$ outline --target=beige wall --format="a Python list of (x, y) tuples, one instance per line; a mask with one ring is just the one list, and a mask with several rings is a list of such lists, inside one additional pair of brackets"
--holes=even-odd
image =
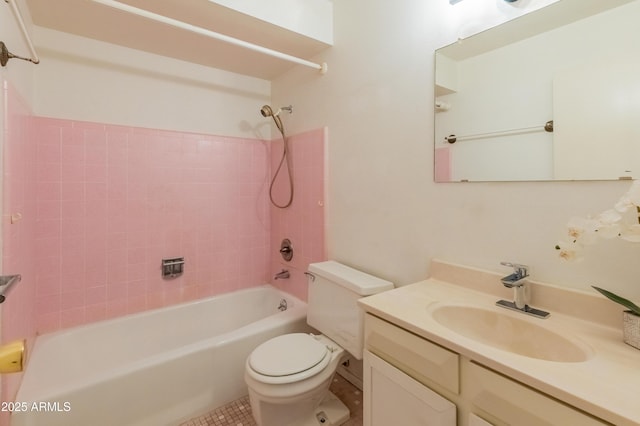
[(270, 101), (270, 82), (229, 72), (197, 65), (35, 26), (34, 35), (42, 61), (36, 70), (35, 113), (41, 116), (115, 124), (242, 137), (270, 137), (270, 125), (259, 113), (260, 106)]
[(435, 184), (433, 180), (433, 50), (459, 38), (551, 1), (520, 0), (515, 8), (500, 0), (465, 1), (451, 7), (446, 0), (407, 0), (400, 3), (383, 0), (348, 0), (334, 3), (335, 46), (314, 59), (328, 62), (330, 72), (324, 77), (299, 67), (273, 81), (272, 96), (275, 104), (294, 104), (296, 117), (290, 120), (291, 131), (327, 125), (329, 129), (329, 185), (327, 246), (330, 257), (401, 284), (406, 284), (427, 277), (429, 259), (435, 257), (492, 270), (508, 272), (498, 262), (508, 260), (531, 265), (533, 278), (561, 285), (585, 289), (597, 284), (640, 299), (638, 258), (640, 247), (619, 241), (592, 246), (583, 262), (571, 264), (560, 262), (553, 247), (562, 236), (569, 216), (596, 213), (611, 207), (628, 186), (629, 182), (558, 182)]

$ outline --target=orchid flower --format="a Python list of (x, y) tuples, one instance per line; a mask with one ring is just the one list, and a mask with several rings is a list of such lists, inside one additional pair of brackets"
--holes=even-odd
[(562, 242), (556, 245), (560, 257), (568, 261), (579, 260), (584, 246), (593, 244), (600, 238), (608, 239), (617, 237), (632, 242), (640, 242), (640, 224), (638, 220), (638, 215), (640, 203), (640, 180), (635, 180), (631, 187), (620, 199), (615, 205), (613, 209), (606, 210), (594, 217), (572, 217), (567, 224), (569, 241)]
[(573, 217), (569, 220), (568, 227), (568, 235), (574, 242), (578, 242), (582, 244), (589, 244), (595, 242), (597, 239), (597, 234), (599, 223), (597, 220), (591, 218)]
[(555, 248), (559, 251), (559, 255), (563, 260), (570, 261), (578, 261), (582, 260), (582, 250), (583, 246), (574, 242), (561, 241), (557, 244)]
[(635, 180), (630, 188), (627, 193), (622, 196), (620, 200), (616, 203), (615, 208), (617, 211), (623, 213), (627, 211), (631, 208), (637, 208), (640, 204), (640, 180)]

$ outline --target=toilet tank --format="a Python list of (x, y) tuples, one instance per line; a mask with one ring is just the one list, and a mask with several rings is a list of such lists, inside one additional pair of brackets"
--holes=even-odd
[(362, 359), (364, 334), (364, 314), (357, 304), (358, 299), (394, 288), (393, 283), (370, 275), (334, 261), (309, 264), (308, 303), (307, 323), (338, 344), (357, 359)]

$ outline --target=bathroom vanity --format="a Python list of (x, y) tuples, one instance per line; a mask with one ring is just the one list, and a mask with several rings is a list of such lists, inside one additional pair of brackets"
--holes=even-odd
[(531, 282), (531, 305), (551, 312), (549, 319), (540, 319), (494, 306), (497, 300), (511, 297), (512, 293), (502, 287), (499, 275), (434, 260), (430, 279), (363, 299), (359, 302), (365, 313), (364, 426), (380, 426), (388, 424), (443, 426), (530, 425), (640, 425), (640, 409), (638, 405), (640, 352), (622, 342), (620, 309), (598, 295)]

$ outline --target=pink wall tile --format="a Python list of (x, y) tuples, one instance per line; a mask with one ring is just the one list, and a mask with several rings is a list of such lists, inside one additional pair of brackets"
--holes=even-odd
[[(7, 300), (2, 306), (2, 318), (1, 322), (3, 343), (27, 337), (27, 350), (31, 348), (35, 336), (36, 324), (36, 278), (37, 268), (35, 239), (38, 232), (42, 232), (54, 238), (58, 235), (55, 227), (56, 221), (52, 220), (53, 229), (38, 226), (35, 220), (38, 210), (36, 200), (42, 189), (36, 185), (37, 168), (35, 164), (38, 153), (33, 124), (33, 118), (27, 105), (11, 85), (4, 80), (1, 94), (4, 100), (3, 159), (3, 191), (4, 195), (2, 217), (2, 275), (21, 274), (22, 280), (7, 293)], [(2, 396), (4, 401), (10, 401), (16, 394), (22, 376), (21, 372), (2, 376)], [(20, 215), (21, 219), (17, 221), (11, 221), (12, 215)], [(51, 188), (55, 194), (57, 188)]]
[[(33, 121), (36, 132), (36, 167), (35, 188), (37, 212), (34, 237), (37, 262), (47, 262), (53, 269), (40, 271), (35, 278), (41, 304), (47, 296), (55, 301), (49, 309), (40, 312), (34, 322), (39, 333), (146, 309), (155, 308), (259, 284), (268, 281), (271, 215), (264, 188), (270, 166), (270, 146), (263, 141), (124, 127), (35, 117)], [(187, 261), (185, 275), (168, 281), (160, 278), (160, 264), (163, 257), (184, 256)]]
[[(35, 117), (38, 172), (35, 182), (38, 215), (35, 224), (36, 260), (55, 266), (36, 275), (38, 294), (54, 298), (53, 308), (39, 311), (34, 321), (38, 331), (51, 331), (59, 328), (247, 287), (269, 281), (274, 267), (271, 258), (274, 228), (279, 239), (280, 234), (291, 235), (298, 243), (298, 254), (292, 266), (303, 272), (309, 262), (324, 259), (323, 223), (324, 177), (324, 131), (311, 132), (291, 137), (291, 145), (299, 176), (295, 176), (299, 193), (290, 209), (279, 211), (270, 207), (264, 190), (271, 168), (273, 146), (263, 141), (132, 128)], [(160, 259), (185, 255), (188, 264), (182, 277), (169, 281), (160, 278)], [(306, 299), (306, 288), (291, 290)], [(103, 300), (96, 297), (97, 290), (105, 296)]]
[(434, 178), (436, 182), (451, 182), (451, 149), (452, 148), (448, 147), (435, 148), (434, 169)]

